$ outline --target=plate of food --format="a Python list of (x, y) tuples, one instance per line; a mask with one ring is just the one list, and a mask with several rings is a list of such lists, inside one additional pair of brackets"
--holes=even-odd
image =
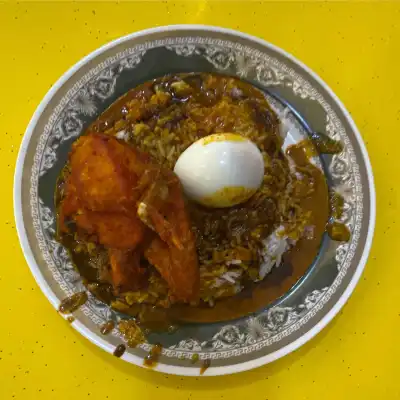
[(357, 128), (341, 102), (318, 76), (288, 53), (260, 39), (239, 32), (214, 27), (185, 25), (162, 27), (135, 33), (109, 43), (84, 58), (58, 80), (39, 105), (25, 133), (17, 161), (14, 192), (15, 218), (21, 245), (32, 274), (53, 306), (81, 334), (106, 351), (129, 362), (163, 372), (182, 375), (219, 375), (244, 371), (278, 359), (312, 338), (333, 318), (351, 295), (368, 258), (375, 222), (375, 192), (369, 159)]

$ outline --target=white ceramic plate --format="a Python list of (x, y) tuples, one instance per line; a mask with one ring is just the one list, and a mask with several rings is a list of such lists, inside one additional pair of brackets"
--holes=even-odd
[[(205, 375), (222, 375), (247, 370), (275, 360), (296, 349), (314, 336), (334, 317), (350, 296), (363, 270), (370, 249), (375, 223), (375, 193), (370, 163), (360, 135), (349, 114), (336, 96), (318, 76), (288, 53), (262, 40), (239, 32), (214, 27), (186, 25), (162, 27), (135, 33), (111, 42), (90, 54), (65, 73), (47, 94), (37, 109), (25, 133), (16, 166), (14, 195), (15, 217), (21, 245), (32, 273), (49, 301), (57, 308), (63, 298), (84, 288), (65, 249), (54, 240), (55, 214), (53, 199), (56, 178), (65, 162), (71, 144), (96, 117), (117, 98), (131, 88), (142, 82), (168, 73), (200, 71), (230, 74), (247, 80), (276, 94), (299, 111), (313, 130), (319, 130), (344, 143), (344, 150), (338, 155), (321, 158), (330, 186), (345, 196), (345, 209), (343, 220), (351, 231), (351, 242), (337, 243), (325, 238), (320, 253), (304, 278), (289, 292), (270, 306), (259, 312), (228, 323), (193, 325), (185, 326), (173, 335), (157, 335), (150, 337), (150, 341), (161, 341), (164, 346), (162, 356), (156, 370), (179, 375), (199, 375), (200, 365), (189, 362), (194, 353), (199, 354), (201, 360), (210, 359), (212, 363)], [(91, 296), (88, 301), (75, 315), (74, 327), (96, 345), (111, 353), (122, 340), (118, 332), (103, 337), (99, 332), (99, 325), (110, 319), (118, 320), (121, 316)], [(141, 366), (150, 345), (144, 344), (135, 349), (130, 349), (121, 357), (127, 361)]]

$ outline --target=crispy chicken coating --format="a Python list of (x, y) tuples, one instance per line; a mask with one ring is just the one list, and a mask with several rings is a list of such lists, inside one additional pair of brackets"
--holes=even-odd
[(94, 237), (96, 241), (107, 248), (109, 252), (112, 283), (116, 291), (132, 290), (145, 286), (145, 269), (140, 266), (140, 259), (143, 255), (157, 269), (168, 284), (176, 300), (186, 302), (197, 299), (199, 288), (199, 271), (194, 236), (192, 232), (180, 182), (174, 173), (151, 162), (149, 156), (114, 138), (101, 134), (91, 133), (80, 138), (74, 143), (70, 156), (70, 172), (66, 179), (64, 197), (59, 210), (60, 229), (68, 230), (66, 221), (71, 220), (76, 223), (77, 228)]

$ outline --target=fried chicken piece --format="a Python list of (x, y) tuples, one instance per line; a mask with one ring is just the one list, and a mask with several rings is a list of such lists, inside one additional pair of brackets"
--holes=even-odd
[[(192, 259), (186, 256), (191, 253), (177, 252), (168, 247), (169, 246), (158, 237), (156, 237), (145, 251), (145, 256), (150, 263), (155, 266), (162, 276), (167, 282), (169, 287), (174, 295), (176, 300), (186, 302), (194, 301), (197, 299), (199, 290), (199, 272), (194, 270), (192, 266), (197, 264), (197, 258), (194, 264)], [(187, 265), (182, 263), (188, 261)]]
[(151, 167), (148, 156), (121, 142), (114, 138), (99, 134), (90, 134), (80, 138), (73, 146), (70, 158), (71, 175), (67, 184), (74, 191), (81, 202), (82, 206), (92, 211), (119, 212), (124, 212), (128, 214), (134, 214), (136, 209), (136, 203), (142, 192), (137, 190), (137, 186), (146, 169)]
[[(64, 199), (60, 207), (59, 218), (61, 228), (67, 230), (65, 220), (70, 217), (79, 228), (97, 237), (98, 242), (110, 250), (113, 287), (117, 290), (136, 287), (142, 274), (137, 273), (140, 257), (144, 252), (147, 259), (155, 266), (166, 281), (177, 300), (185, 302), (195, 300), (199, 292), (199, 270), (194, 238), (192, 233), (180, 183), (176, 175), (171, 171), (152, 163), (147, 155), (114, 138), (100, 134), (89, 134), (82, 137), (74, 144), (70, 157), (70, 173), (66, 181)], [(135, 257), (126, 255), (126, 250), (135, 250)], [(150, 247), (144, 243), (150, 237)]]
[(135, 216), (128, 216), (121, 213), (116, 213), (94, 212), (85, 210), (82, 214), (78, 214), (74, 216), (74, 220), (79, 228), (83, 229), (90, 234), (95, 234), (102, 245), (117, 249), (134, 249), (143, 240), (146, 228), (144, 224)]
[(145, 227), (136, 214), (136, 202), (142, 192), (137, 187), (145, 173), (149, 160), (146, 155), (113, 138), (98, 134), (90, 134), (80, 138), (73, 146), (70, 156), (70, 173), (66, 182), (65, 191), (65, 197), (61, 205), (59, 214), (60, 228), (65, 231), (65, 219), (69, 217), (76, 222), (77, 226), (98, 237), (98, 241), (105, 246), (120, 249), (133, 249), (143, 238)]
[(140, 266), (140, 253), (133, 251), (124, 251), (116, 249), (108, 249), (111, 268), (111, 277), (113, 286), (115, 292), (120, 293), (137, 290), (146, 286), (148, 276), (146, 268)]
[(145, 252), (145, 256), (151, 264), (155, 266), (167, 283), (178, 300), (188, 302), (196, 300), (199, 292), (199, 270), (194, 235), (191, 229), (180, 182), (176, 175), (168, 170), (163, 170), (160, 176), (162, 183), (158, 184), (153, 184), (139, 204), (138, 214), (142, 221), (152, 228), (160, 236), (155, 238)]

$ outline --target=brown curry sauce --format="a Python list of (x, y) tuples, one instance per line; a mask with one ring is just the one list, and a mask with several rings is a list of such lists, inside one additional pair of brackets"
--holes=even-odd
[[(345, 225), (333, 220), (340, 218), (343, 205), (337, 196), (334, 201), (330, 201), (327, 183), (321, 170), (310, 162), (310, 156), (320, 153), (334, 154), (342, 150), (341, 144), (321, 134), (314, 134), (310, 139), (289, 147), (287, 153), (293, 160), (298, 168), (306, 171), (314, 190), (311, 194), (302, 198), (301, 205), (306, 210), (312, 211), (311, 222), (314, 231), (307, 237), (301, 238), (292, 249), (284, 255), (284, 261), (279, 268), (274, 268), (264, 280), (258, 283), (251, 283), (242, 292), (235, 296), (217, 301), (214, 307), (194, 307), (186, 305), (175, 305), (168, 309), (159, 310), (158, 320), (162, 320), (163, 327), (171, 325), (169, 321), (178, 322), (213, 322), (233, 319), (260, 310), (287, 292), (306, 272), (318, 253), (323, 234), (326, 230), (333, 240), (349, 240), (350, 234)], [(91, 265), (90, 260), (85, 259), (84, 255), (72, 252), (73, 259), (84, 279), (90, 282), (88, 289), (101, 300), (109, 304), (113, 297), (111, 288), (108, 284), (96, 283), (97, 271)], [(115, 102), (92, 126), (95, 130), (103, 131), (124, 116), (124, 105), (128, 100), (138, 95), (135, 91), (131, 91)], [(60, 308), (60, 312), (66, 313), (71, 312), (79, 307), (84, 299), (82, 297), (65, 300)], [(73, 241), (73, 237), (61, 238), (66, 247), (71, 248), (69, 241)], [(142, 85), (140, 90), (148, 90), (147, 85)], [(62, 180), (57, 191), (62, 191)], [(139, 312), (139, 308), (133, 312), (134, 316)], [(122, 348), (115, 351), (123, 354)], [(208, 102), (207, 97), (200, 101)], [(141, 321), (145, 326), (147, 321)], [(153, 326), (155, 321), (149, 321)], [(336, 204), (330, 209), (332, 203)]]
[(113, 353), (113, 355), (119, 358), (124, 354), (126, 350), (126, 346), (123, 344), (119, 344), (121, 345), (118, 345), (115, 349)]
[(59, 312), (62, 314), (69, 314), (75, 311), (85, 303), (88, 299), (87, 293), (85, 292), (80, 292), (72, 295), (64, 299), (61, 303), (59, 307)]
[(162, 346), (159, 344), (154, 344), (152, 348), (147, 356), (145, 357), (143, 365), (149, 368), (153, 368), (157, 366), (160, 357), (162, 352)]
[(111, 333), (115, 326), (115, 323), (112, 321), (106, 321), (100, 328), (100, 332), (102, 335), (106, 335), (110, 333)]
[(211, 360), (209, 359), (205, 359), (202, 363), (200, 370), (200, 375), (203, 375), (210, 366), (211, 364)]

